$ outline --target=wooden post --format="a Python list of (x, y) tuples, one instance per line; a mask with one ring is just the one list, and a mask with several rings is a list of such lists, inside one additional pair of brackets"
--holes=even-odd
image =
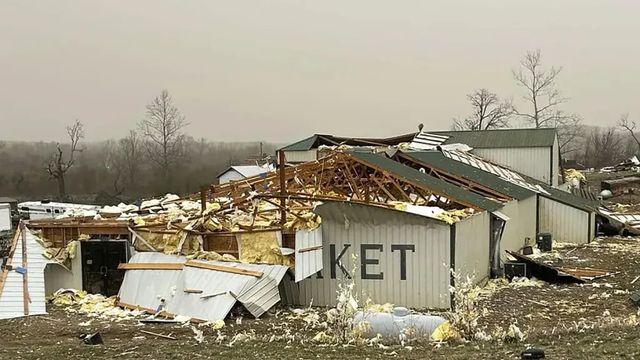
[(204, 212), (206, 209), (207, 191), (207, 187), (202, 187), (200, 193), (201, 209), (201, 213), (205, 213)]
[(286, 209), (286, 197), (287, 191), (286, 187), (285, 166), (285, 153), (281, 150), (278, 151), (279, 159), (278, 163), (279, 167), (280, 191), (281, 198), (280, 201), (280, 223), (283, 227), (285, 225), (287, 216)]
[(22, 268), (26, 271), (22, 274), (23, 278), (23, 305), (24, 315), (29, 315), (29, 304), (30, 300), (29, 298), (28, 281), (28, 277), (27, 264), (28, 266), (27, 257), (27, 252), (26, 229), (24, 223), (20, 222), (21, 239), (22, 251)]

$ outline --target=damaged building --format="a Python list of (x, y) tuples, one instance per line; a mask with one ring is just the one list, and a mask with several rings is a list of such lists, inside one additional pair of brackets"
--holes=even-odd
[(143, 202), (146, 206), (108, 208), (93, 217), (33, 221), (27, 225), (42, 239), (43, 248), (54, 263), (65, 262), (71, 266), (48, 265), (44, 273), (47, 292), (68, 287), (112, 295), (117, 293), (120, 306), (210, 321), (223, 319), (233, 306), (241, 305), (257, 318), (279, 301), (289, 304), (330, 306), (336, 303), (336, 291), (345, 278), (353, 278), (358, 289), (377, 302), (388, 302), (414, 308), (448, 309), (453, 305), (449, 289), (456, 282), (452, 272), (462, 276), (473, 275), (477, 283), (503, 273), (508, 251), (519, 253), (525, 246), (534, 246), (539, 233), (550, 233), (555, 241), (582, 244), (594, 239), (601, 210), (599, 203), (552, 187), (558, 180), (557, 137), (554, 130), (527, 129), (474, 132), (423, 132), (383, 139), (343, 138), (319, 134), (281, 149), (278, 170), (230, 180), (182, 198), (171, 197)]

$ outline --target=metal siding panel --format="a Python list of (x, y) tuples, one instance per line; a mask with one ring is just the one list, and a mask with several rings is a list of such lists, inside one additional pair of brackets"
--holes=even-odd
[(552, 179), (549, 179), (550, 169), (550, 147), (531, 147), (529, 148), (502, 148), (480, 149), (473, 149), (473, 153), (485, 159), (499, 164), (543, 182), (549, 184)]
[(552, 148), (552, 165), (551, 163), (552, 169), (552, 186), (558, 186), (560, 174), (560, 159), (559, 146), (558, 137), (556, 136), (555, 135), (554, 144)]
[[(28, 290), (30, 299), (29, 310), (29, 315), (46, 314), (44, 270), (49, 261), (41, 255), (44, 249), (38, 244), (36, 236), (26, 229), (27, 257), (28, 285)], [(14, 271), (10, 271), (7, 276), (5, 284), (0, 297), (0, 319), (19, 317), (24, 316), (23, 301), (23, 280), (22, 275)], [(18, 244), (11, 263), (18, 266), (22, 265), (22, 260), (21, 239), (18, 239)]]
[(583, 244), (587, 242), (588, 221), (591, 214), (579, 209), (574, 208), (545, 197), (540, 197), (540, 225), (539, 232), (550, 232), (554, 239), (559, 242), (566, 242), (570, 243)]
[[(349, 271), (352, 267), (351, 255), (355, 252), (358, 256), (357, 260), (360, 264), (360, 244), (383, 244), (383, 252), (369, 250), (369, 257), (379, 259), (379, 265), (368, 265), (368, 273), (383, 272), (383, 280), (361, 280), (361, 269), (359, 265), (355, 275), (356, 290), (364, 296), (363, 300), (368, 297), (373, 301), (381, 303), (388, 302), (414, 308), (449, 308), (449, 302), (448, 283), (449, 285), (448, 252), (450, 226), (434, 221), (422, 225), (402, 223), (407, 214), (391, 214), (386, 210), (369, 207), (365, 207), (355, 211), (385, 218), (383, 223), (364, 223), (353, 221), (345, 229), (345, 222), (323, 217), (323, 256), (324, 262), (323, 279), (317, 279), (315, 275), (300, 282), (300, 305), (307, 305), (313, 300), (313, 305), (328, 306), (335, 305), (338, 280), (330, 278), (329, 244), (336, 244), (336, 256), (345, 244), (351, 245), (347, 253), (341, 260)], [(391, 244), (399, 244), (415, 245), (415, 252), (406, 251), (406, 280), (400, 280), (400, 251), (391, 252)], [(336, 269), (337, 278), (341, 278), (340, 268)]]
[(506, 259), (506, 255), (505, 250), (516, 251), (520, 250), (525, 244), (527, 238), (534, 242), (536, 234), (536, 226), (535, 222), (536, 216), (536, 196), (518, 201), (512, 201), (506, 204), (500, 211), (510, 217), (506, 224), (502, 237), (500, 247), (502, 260)]
[(295, 236), (295, 247), (296, 251), (295, 256), (295, 281), (298, 282), (318, 272), (323, 269), (322, 258), (322, 248), (316, 250), (304, 252), (299, 252), (300, 249), (310, 248), (322, 245), (322, 227), (319, 227), (313, 230), (297, 230)]
[(291, 163), (296, 162), (304, 162), (313, 161), (317, 160), (317, 150), (313, 149), (312, 150), (300, 151), (284, 151), (286, 161)]
[(490, 242), (490, 216), (488, 212), (483, 212), (456, 223), (456, 235), (455, 262), (456, 272), (460, 275), (465, 276), (473, 274), (477, 282), (487, 278), (490, 274), (489, 246)]

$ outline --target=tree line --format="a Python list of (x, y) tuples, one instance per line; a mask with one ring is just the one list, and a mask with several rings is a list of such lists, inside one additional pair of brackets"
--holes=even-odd
[(196, 191), (203, 185), (214, 183), (218, 174), (232, 165), (257, 162), (265, 158), (265, 154), (275, 154), (276, 144), (255, 142), (247, 143), (212, 142), (202, 138), (197, 139), (185, 133), (189, 124), (174, 102), (168, 91), (164, 90), (147, 105), (144, 118), (122, 139), (97, 142), (86, 142), (83, 123), (77, 120), (66, 128), (68, 139), (64, 142), (0, 142), (0, 195), (14, 197), (20, 200), (50, 199), (105, 204), (115, 204), (168, 193), (187, 193)]
[(472, 109), (470, 114), (462, 118), (454, 118), (452, 126), (453, 130), (486, 130), (524, 126), (536, 128), (557, 128), (561, 158), (578, 160), (589, 167), (597, 167), (609, 165), (637, 153), (640, 146), (640, 141), (636, 132), (637, 124), (626, 115), (621, 116), (617, 126), (608, 128), (587, 127), (582, 124), (582, 119), (579, 114), (566, 112), (563, 107), (569, 100), (557, 87), (556, 82), (562, 71), (562, 67), (544, 67), (540, 50), (528, 51), (520, 62), (519, 66), (511, 71), (515, 83), (522, 91), (520, 104), (516, 105), (512, 98), (505, 99), (485, 88), (479, 88), (466, 96)]

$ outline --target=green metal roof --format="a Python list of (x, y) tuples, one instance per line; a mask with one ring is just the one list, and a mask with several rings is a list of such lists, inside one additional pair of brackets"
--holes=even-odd
[[(556, 137), (556, 130), (552, 128), (537, 129), (533, 128), (525, 129), (506, 129), (475, 131), (427, 131), (428, 133), (442, 135), (451, 136), (444, 144), (459, 143), (463, 143), (475, 148), (499, 148), (522, 147), (552, 147)], [(417, 133), (412, 133), (388, 138), (369, 138), (341, 137), (325, 134), (316, 134), (279, 149), (286, 151), (304, 151), (313, 149), (323, 145), (331, 145), (344, 144), (353, 146), (374, 145), (396, 145), (403, 142), (411, 142)]]
[(504, 129), (477, 131), (442, 131), (428, 132), (433, 134), (451, 136), (444, 144), (459, 143), (466, 144), (474, 148), (500, 148), (523, 147), (549, 147), (553, 146), (556, 136), (556, 130), (553, 128), (543, 128), (539, 129), (531, 128), (525, 129)]
[(454, 201), (470, 205), (477, 208), (489, 211), (495, 211), (502, 207), (500, 203), (486, 198), (439, 179), (423, 173), (417, 170), (388, 158), (383, 155), (361, 152), (348, 152), (351, 156), (360, 161), (389, 172), (400, 178), (423, 186)]
[(502, 179), (498, 176), (488, 172), (452, 159), (446, 157), (439, 151), (422, 151), (420, 152), (409, 152), (403, 153), (419, 163), (430, 166), (452, 175), (460, 177), (475, 183), (480, 184), (497, 192), (516, 199), (521, 200), (528, 198), (536, 193), (508, 181)]

